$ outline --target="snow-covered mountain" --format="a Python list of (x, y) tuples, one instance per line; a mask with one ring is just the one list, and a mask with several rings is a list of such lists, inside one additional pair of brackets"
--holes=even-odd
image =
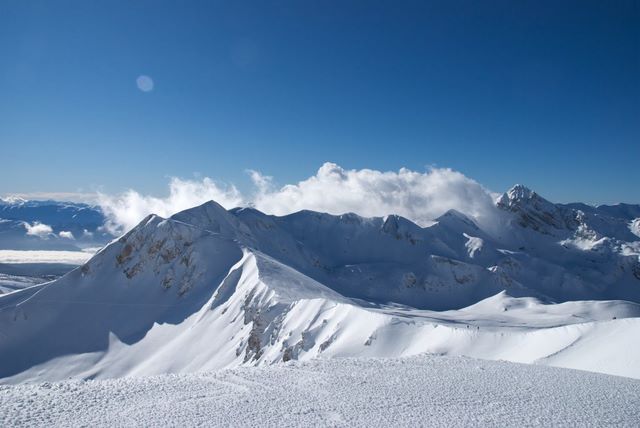
[(572, 367), (640, 378), (640, 347), (628, 341), (640, 332), (640, 249), (638, 206), (593, 207), (553, 204), (523, 186), (516, 186), (496, 200), (495, 222), (486, 225), (453, 210), (446, 213), (425, 229), (402, 217), (364, 218), (351, 213), (339, 216), (307, 211), (276, 218), (250, 208), (227, 210), (212, 201), (165, 219), (152, 214), (123, 236), (109, 244), (84, 265), (57, 280), (0, 296), (0, 375), (6, 382), (73, 377), (112, 377), (173, 372), (188, 372), (242, 365), (268, 364), (296, 359), (344, 356), (406, 356), (425, 352), (454, 354)]

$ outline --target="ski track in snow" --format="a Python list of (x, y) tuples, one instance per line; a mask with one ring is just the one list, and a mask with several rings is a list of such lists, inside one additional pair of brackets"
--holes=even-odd
[(482, 426), (637, 426), (640, 416), (640, 381), (631, 379), (573, 370), (445, 356), (419, 356), (402, 359), (321, 359), (268, 366), (238, 368), (214, 372), (102, 380), (28, 384), (0, 386), (0, 421), (11, 426), (219, 426)]

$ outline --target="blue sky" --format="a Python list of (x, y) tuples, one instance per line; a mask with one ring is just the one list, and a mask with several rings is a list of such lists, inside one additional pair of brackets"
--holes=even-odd
[[(0, 145), (3, 161), (0, 170), (0, 193), (31, 192), (119, 191), (131, 187), (147, 193), (166, 193), (167, 176), (206, 176), (248, 187), (247, 169), (257, 169), (282, 185), (309, 177), (327, 160), (348, 168), (395, 170), (404, 167), (420, 171), (431, 165), (454, 168), (497, 192), (522, 182), (556, 202), (577, 200), (594, 203), (640, 202), (640, 3), (636, 1), (595, 2), (525, 1), (352, 2), (348, 1), (189, 2), (143, 1), (33, 1), (3, 0), (0, 4)], [(152, 77), (154, 90), (139, 91), (135, 80), (143, 74)]]

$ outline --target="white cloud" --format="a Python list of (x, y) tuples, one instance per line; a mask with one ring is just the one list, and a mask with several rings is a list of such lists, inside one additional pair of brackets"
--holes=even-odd
[(106, 227), (110, 232), (119, 233), (132, 227), (148, 214), (153, 213), (166, 217), (209, 200), (214, 200), (226, 208), (251, 205), (266, 213), (282, 215), (305, 209), (338, 214), (353, 212), (363, 216), (382, 216), (390, 214), (398, 214), (408, 218), (421, 225), (426, 225), (450, 209), (457, 209), (487, 227), (492, 222), (496, 212), (492, 194), (475, 181), (458, 172), (445, 168), (432, 168), (422, 172), (413, 171), (403, 168), (396, 172), (384, 172), (370, 169), (346, 170), (333, 163), (324, 163), (315, 175), (296, 183), (279, 187), (274, 185), (272, 177), (265, 176), (256, 171), (248, 171), (255, 187), (250, 195), (243, 195), (232, 185), (221, 185), (207, 177), (201, 180), (186, 180), (172, 178), (169, 185), (169, 196), (164, 198), (143, 195), (132, 189), (120, 195), (99, 195), (99, 203), (108, 218)]
[(337, 214), (353, 212), (363, 216), (382, 216), (390, 214), (398, 214), (408, 218), (421, 225), (426, 225), (450, 209), (455, 209), (483, 222), (493, 217), (495, 210), (491, 194), (478, 183), (458, 172), (445, 168), (432, 168), (424, 172), (412, 171), (404, 168), (396, 172), (383, 172), (369, 169), (353, 170), (346, 170), (333, 163), (325, 163), (315, 175), (298, 183), (275, 188), (271, 184), (271, 178), (252, 171), (252, 178), (258, 190), (252, 201), (256, 208), (265, 212), (280, 215), (306, 209)]
[(85, 263), (93, 254), (88, 252), (74, 251), (58, 251), (36, 250), (0, 250), (0, 263), (9, 263), (13, 264), (30, 263), (58, 263), (79, 265)]
[(72, 232), (70, 231), (60, 231), (58, 235), (62, 238), (74, 240), (75, 238)]
[(32, 236), (36, 236), (45, 239), (54, 232), (51, 226), (36, 221), (32, 225), (27, 222), (23, 222), (23, 225), (27, 231), (26, 234)]
[(235, 187), (219, 184), (209, 178), (205, 178), (200, 181), (172, 178), (169, 185), (169, 196), (164, 198), (140, 194), (136, 191), (131, 189), (119, 195), (98, 194), (98, 203), (107, 217), (105, 226), (108, 231), (117, 234), (134, 226), (149, 214), (153, 213), (165, 217), (185, 209), (213, 200), (228, 208), (243, 205), (243, 200), (241, 194)]

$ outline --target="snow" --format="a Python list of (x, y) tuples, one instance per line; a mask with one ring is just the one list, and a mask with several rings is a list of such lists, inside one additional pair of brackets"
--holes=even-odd
[(47, 281), (48, 279), (40, 277), (33, 277), (27, 276), (15, 275), (0, 273), (0, 294), (8, 293), (16, 290), (25, 288), (42, 283)]
[[(627, 340), (640, 334), (640, 304), (616, 301), (592, 301), (545, 304), (534, 298), (515, 298), (503, 293), (461, 310), (438, 312), (399, 306), (368, 306), (349, 299), (263, 254), (246, 250), (234, 256), (230, 247), (222, 253), (239, 259), (235, 262), (228, 261), (230, 267), (214, 293), (189, 316), (187, 303), (164, 291), (161, 295), (154, 291), (156, 285), (144, 279), (152, 265), (137, 270), (135, 292), (126, 285), (119, 290), (103, 287), (100, 294), (90, 288), (92, 262), (83, 280), (73, 278), (83, 272), (77, 271), (59, 281), (11, 295), (19, 304), (14, 308), (6, 305), (0, 313), (0, 320), (11, 326), (4, 333), (2, 374), (9, 375), (3, 382), (14, 383), (32, 380), (61, 380), (67, 378), (107, 378), (214, 370), (242, 365), (276, 364), (290, 359), (307, 360), (330, 357), (402, 357), (425, 353), (474, 356), (478, 358), (570, 367), (640, 378), (640, 346)], [(149, 227), (178, 227), (181, 232), (200, 233), (183, 225), (174, 225), (160, 219), (151, 219), (145, 225)], [(177, 278), (212, 277), (212, 273), (175, 273), (170, 276)], [(32, 328), (48, 333), (28, 346), (23, 340), (33, 337)], [(220, 245), (234, 245), (218, 235), (202, 235)], [(79, 286), (74, 294), (65, 295), (65, 282)], [(155, 247), (154, 242), (142, 241), (142, 254)], [(197, 295), (197, 287), (180, 281), (180, 290), (185, 286)], [(122, 297), (105, 304), (110, 292)], [(91, 319), (91, 323), (75, 324), (76, 319)], [(142, 333), (137, 329), (146, 324)]]
[[(206, 372), (214, 370), (343, 357), (401, 358), (425, 354), (442, 354), (573, 368), (640, 379), (640, 345), (629, 339), (640, 335), (640, 268), (638, 240), (630, 239), (629, 219), (552, 204), (533, 192), (517, 189), (500, 198), (503, 215), (500, 234), (482, 229), (473, 219), (451, 209), (425, 229), (402, 217), (364, 218), (354, 214), (334, 215), (304, 211), (282, 217), (270, 216), (253, 209), (226, 210), (213, 201), (166, 218), (153, 215), (97, 253), (88, 262), (59, 279), (0, 296), (0, 383), (77, 379), (103, 379)], [(567, 245), (576, 240), (590, 241), (589, 245)]]
[(573, 370), (441, 356), (421, 356), (403, 359), (322, 359), (305, 362), (291, 362), (274, 366), (244, 367), (214, 372), (103, 380), (75, 381), (0, 386), (0, 420), (9, 421), (15, 426), (210, 426), (466, 426), (576, 426), (609, 425), (634, 427), (640, 419), (640, 381)]
[(465, 245), (467, 249), (470, 258), (474, 258), (477, 252), (480, 252), (482, 249), (484, 241), (480, 238), (471, 236), (463, 232), (463, 236), (468, 239)]

